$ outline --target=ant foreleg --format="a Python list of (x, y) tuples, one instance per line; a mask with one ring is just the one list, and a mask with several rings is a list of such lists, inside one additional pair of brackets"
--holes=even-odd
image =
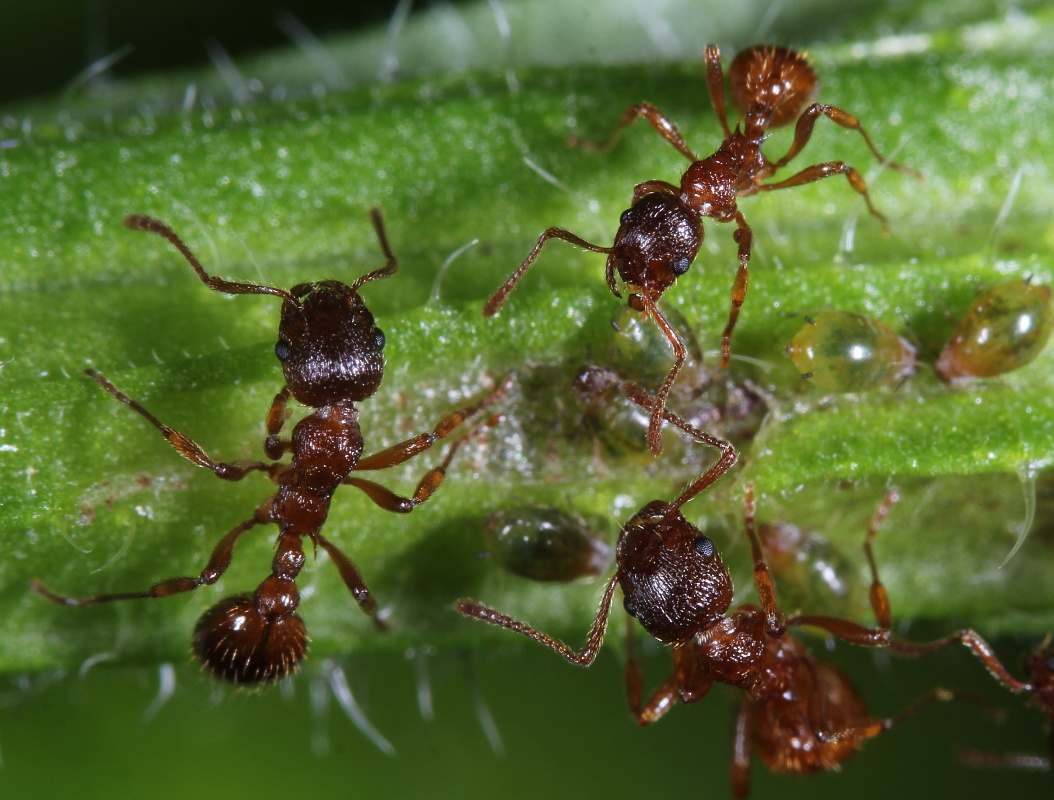
[(731, 338), (747, 293), (749, 281), (748, 265), (751, 256), (753, 240), (753, 233), (742, 214), (737, 211), (734, 218), (738, 226), (732, 237), (738, 245), (738, 255), (739, 265), (731, 292), (731, 303), (728, 321), (722, 335), (722, 355), (720, 365), (723, 369), (729, 367), (731, 356)]
[(698, 161), (671, 120), (650, 103), (645, 102), (633, 105), (624, 111), (615, 130), (607, 140), (601, 143), (592, 142), (573, 136), (569, 137), (568, 144), (592, 151), (610, 150), (618, 141), (623, 131), (635, 122), (638, 117), (645, 118), (661, 136), (691, 162)]
[(138, 402), (119, 390), (105, 377), (94, 370), (85, 370), (85, 374), (96, 382), (107, 392), (142, 416), (155, 427), (178, 453), (196, 465), (210, 470), (219, 478), (230, 481), (242, 480), (249, 472), (256, 471), (273, 472), (275, 465), (258, 461), (214, 462), (201, 446), (185, 435), (161, 422)]
[[(662, 412), (664, 419), (677, 427), (700, 443), (711, 446), (721, 451), (720, 459), (709, 469), (705, 472), (676, 499), (668, 507), (674, 510), (679, 508), (708, 487), (725, 474), (738, 461), (738, 453), (729, 442), (698, 429), (688, 423), (683, 418), (665, 408)], [(623, 382), (620, 387), (624, 395), (633, 402), (648, 411), (653, 409), (655, 402), (645, 391), (635, 384), (628, 382)]]
[(651, 299), (643, 294), (638, 295), (644, 305), (645, 309), (660, 328), (672, 346), (676, 361), (663, 381), (655, 398), (646, 438), (650, 450), (654, 456), (660, 455), (662, 450), (662, 442), (661, 438), (663, 415), (669, 393), (687, 358), (687, 350), (680, 336)]
[(883, 165), (922, 180), (923, 176), (919, 171), (888, 159), (880, 153), (856, 117), (837, 107), (814, 103), (807, 108), (797, 120), (793, 142), (787, 153), (781, 158), (771, 164), (772, 173), (784, 166), (802, 150), (811, 137), (815, 123), (820, 115), (825, 115), (836, 124), (848, 130), (855, 130), (861, 135), (872, 154)]
[(627, 616), (626, 642), (627, 660), (624, 679), (628, 704), (635, 721), (642, 727), (658, 721), (679, 701), (689, 703), (697, 701), (707, 694), (713, 681), (707, 676), (695, 671), (694, 649), (690, 646), (677, 647), (673, 651), (675, 670), (653, 693), (647, 705), (642, 706), (643, 677), (635, 646), (635, 620)]
[(581, 652), (576, 652), (562, 643), (520, 621), (514, 619), (476, 601), (464, 599), (456, 602), (455, 607), (458, 612), (468, 617), (473, 618), (517, 632), (553, 650), (572, 663), (582, 666), (588, 666), (593, 663), (602, 644), (608, 621), (611, 603), (618, 578), (618, 572), (608, 580), (596, 617), (588, 635), (586, 645)]
[(532, 264), (547, 241), (552, 238), (561, 239), (589, 251), (607, 254), (612, 253), (612, 248), (599, 246), (588, 242), (568, 231), (563, 229), (552, 227), (543, 232), (526, 258), (498, 290), (491, 297), (484, 306), (483, 313), (484, 317), (491, 317), (499, 311), (523, 275)]
[(245, 521), (227, 533), (215, 547), (206, 566), (197, 577), (181, 577), (166, 579), (155, 584), (145, 591), (97, 595), (84, 598), (73, 598), (55, 593), (48, 589), (37, 579), (33, 579), (30, 585), (32, 589), (52, 602), (62, 605), (81, 607), (122, 600), (156, 598), (192, 591), (203, 585), (212, 585), (226, 572), (232, 560), (234, 546), (242, 534), (259, 524), (271, 521), (267, 515), (270, 505), (270, 499), (257, 508), (253, 518)]

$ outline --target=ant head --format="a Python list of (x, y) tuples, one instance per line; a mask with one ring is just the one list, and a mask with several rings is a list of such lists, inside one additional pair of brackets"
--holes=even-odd
[(619, 228), (609, 260), (623, 280), (655, 300), (689, 269), (698, 252), (704, 234), (700, 216), (675, 195), (664, 192), (645, 194), (621, 215)]
[(350, 286), (334, 280), (294, 286), (291, 292), (297, 301), (287, 300), (283, 305), (275, 353), (281, 363), (286, 382), (296, 401), (316, 408), (341, 400), (359, 401), (370, 397), (379, 387), (383, 376), (385, 335), (375, 324), (374, 318), (357, 292), (361, 280)]
[[(250, 685), (275, 681), (293, 672), (305, 657), (308, 639), (304, 622), (293, 611), (299, 603), (299, 596), (292, 580), (270, 576), (255, 595), (241, 594), (226, 598), (206, 611), (196, 625), (193, 638), (193, 653), (213, 675), (235, 684)], [(282, 585), (269, 587), (271, 591), (264, 592), (269, 582)]]
[(800, 115), (817, 97), (819, 85), (816, 74), (803, 55), (787, 48), (771, 46), (756, 46), (737, 53), (729, 69), (730, 93), (736, 108), (745, 116), (756, 106), (769, 111), (768, 126), (780, 127), (796, 120)]
[(686, 642), (705, 626), (722, 617), (731, 605), (733, 594), (731, 579), (712, 541), (684, 518), (680, 511), (661, 501), (653, 501), (643, 508), (625, 525), (617, 546), (618, 575), (628, 613), (637, 618), (650, 635), (661, 641), (674, 644)]

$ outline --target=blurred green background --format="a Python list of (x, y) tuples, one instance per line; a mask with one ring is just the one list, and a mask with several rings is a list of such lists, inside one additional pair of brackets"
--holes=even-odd
[[(190, 663), (158, 668), (112, 668), (104, 658), (75, 672), (0, 678), (0, 792), (6, 797), (182, 798), (192, 794), (244, 798), (297, 792), (312, 797), (552, 797), (626, 795), (726, 797), (732, 705), (723, 686), (694, 708), (677, 709), (651, 730), (637, 730), (624, 708), (620, 654), (611, 647), (590, 670), (574, 669), (540, 648), (510, 645), (495, 650), (350, 657), (340, 662), (310, 661), (300, 677), (275, 691), (250, 693), (214, 686)], [(71, 2), (8, 2), (0, 35), (0, 104), (51, 103), (91, 61), (132, 46), (108, 74), (120, 79), (155, 70), (210, 68), (221, 50), (235, 58), (252, 58), (289, 40), (286, 10), (315, 35), (331, 35), (380, 25), (370, 36), (382, 43), (393, 3), (327, 4)], [(753, 797), (875, 797), (928, 795), (1050, 797), (1051, 775), (966, 769), (956, 756), (959, 746), (1004, 750), (1036, 750), (1040, 744), (1039, 719), (991, 683), (979, 666), (957, 651), (910, 663), (841, 646), (836, 659), (861, 688), (875, 714), (892, 714), (937, 683), (977, 692), (1013, 709), (1005, 723), (995, 727), (978, 709), (961, 703), (929, 709), (893, 733), (870, 742), (841, 772), (794, 780), (753, 770)], [(846, 2), (820, 8), (822, 4), (741, 3), (704, 21), (705, 38), (739, 46), (764, 37), (798, 45), (868, 39), (1016, 13), (1014, 7), (978, 2)], [(680, 5), (670, 4), (592, 3), (584, 32), (564, 26), (561, 34), (583, 36), (577, 49), (556, 35), (520, 40), (514, 25), (507, 40), (496, 22), (494, 36), (508, 63), (653, 59), (667, 42), (665, 57), (694, 60), (705, 42), (678, 38)], [(343, 670), (359, 703), (396, 751), (385, 755), (343, 715), (332, 694), (337, 669)], [(494, 16), (522, 8), (557, 17), (558, 3), (430, 4), (414, 11), (456, 21), (460, 14)], [(457, 70), (474, 63), (452, 26), (446, 61), (401, 53), (406, 72)], [(346, 70), (348, 80), (368, 81), (386, 70), (377, 59)], [(647, 662), (651, 686), (661, 678), (669, 660), (653, 648)], [(1000, 650), (1011, 666), (1031, 641), (1005, 641)], [(490, 714), (505, 748), (500, 756), (484, 732)], [(424, 719), (418, 698), (427, 689), (434, 700), (434, 720)]]

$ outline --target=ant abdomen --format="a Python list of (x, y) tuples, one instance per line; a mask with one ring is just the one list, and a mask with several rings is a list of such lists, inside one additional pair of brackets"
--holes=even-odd
[(300, 599), (291, 580), (269, 577), (266, 582), (287, 580), (292, 590), (281, 593), (276, 597), (258, 590), (255, 595), (241, 594), (228, 597), (207, 610), (196, 624), (193, 637), (193, 651), (196, 657), (211, 674), (235, 684), (244, 685), (269, 683), (287, 676), (298, 668), (307, 651), (308, 638), (304, 621), (293, 612)]
[(806, 107), (813, 103), (818, 95), (819, 83), (816, 74), (803, 55), (787, 48), (774, 46), (755, 46), (739, 52), (730, 65), (729, 80), (731, 97), (738, 110), (745, 116), (756, 105), (763, 106), (769, 111), (768, 126), (779, 127), (795, 121)]

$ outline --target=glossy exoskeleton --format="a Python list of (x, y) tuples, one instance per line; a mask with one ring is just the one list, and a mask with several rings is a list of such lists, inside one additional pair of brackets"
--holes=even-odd
[[(730, 94), (742, 117), (734, 131), (729, 126), (726, 111), (723, 70), (718, 47), (710, 44), (705, 54), (709, 96), (726, 137), (715, 153), (699, 160), (671, 121), (649, 102), (628, 107), (611, 139), (600, 145), (573, 139), (574, 144), (596, 149), (612, 147), (624, 129), (642, 116), (691, 163), (678, 186), (659, 179), (635, 185), (631, 207), (622, 214), (612, 247), (589, 243), (567, 230), (547, 228), (526, 258), (484, 306), (484, 316), (496, 314), (549, 239), (561, 239), (582, 248), (607, 255), (606, 280), (612, 293), (621, 298), (615, 274), (627, 285), (629, 306), (654, 320), (674, 348), (675, 362), (658, 388), (647, 435), (649, 449), (658, 456), (662, 448), (660, 432), (667, 397), (688, 355), (683, 340), (658, 306), (659, 298), (692, 266), (704, 237), (703, 218), (737, 224), (732, 237), (738, 246), (739, 267), (732, 288), (729, 318), (722, 335), (722, 366), (728, 366), (731, 355), (731, 337), (747, 292), (753, 232), (737, 205), (738, 198), (762, 192), (798, 186), (838, 174), (845, 175), (851, 187), (863, 197), (871, 214), (887, 226), (887, 219), (872, 206), (865, 181), (856, 169), (840, 161), (816, 163), (779, 182), (763, 183), (797, 156), (811, 138), (816, 119), (822, 116), (861, 135), (874, 157), (887, 166), (917, 176), (914, 170), (889, 161), (879, 152), (855, 117), (839, 108), (813, 102), (818, 92), (818, 77), (803, 56), (791, 49), (757, 45), (738, 54), (730, 66)], [(794, 139), (788, 151), (777, 160), (769, 160), (760, 149), (770, 129), (787, 125), (796, 120)]]
[[(308, 639), (305, 625), (296, 611), (301, 598), (295, 582), (305, 562), (303, 539), (327, 552), (361, 609), (383, 628), (376, 616), (377, 606), (356, 564), (321, 533), (335, 489), (345, 484), (361, 489), (375, 504), (390, 512), (407, 513), (428, 499), (439, 486), (462, 439), (456, 440), (439, 466), (426, 473), (409, 499), (351, 473), (382, 469), (406, 462), (456, 430), (465, 420), (500, 396), (503, 386), (478, 401), (445, 416), (434, 429), (366, 457), (355, 404), (374, 395), (383, 378), (385, 337), (358, 292), (367, 283), (392, 276), (399, 267), (386, 238), (378, 210), (370, 216), (387, 263), (348, 285), (333, 279), (299, 284), (288, 290), (228, 281), (208, 275), (192, 252), (168, 226), (147, 216), (130, 216), (123, 221), (126, 227), (160, 235), (177, 248), (209, 289), (229, 294), (263, 294), (283, 298), (276, 351), (286, 383), (273, 400), (267, 419), (264, 451), (269, 461), (215, 462), (196, 441), (166, 425), (95, 370), (85, 373), (106, 391), (148, 420), (180, 455), (227, 481), (239, 481), (252, 472), (263, 472), (278, 485), (277, 492), (258, 506), (250, 517), (223, 536), (199, 576), (164, 579), (143, 591), (74, 598), (56, 594), (34, 579), (32, 587), (53, 602), (71, 606), (87, 606), (119, 600), (169, 596), (215, 583), (229, 567), (237, 541), (247, 531), (260, 524), (275, 523), (279, 530), (271, 572), (252, 594), (240, 594), (224, 599), (201, 615), (193, 636), (194, 654), (212, 674), (234, 683), (253, 684), (279, 679), (298, 667), (306, 652)], [(289, 438), (279, 436), (290, 413), (291, 398), (314, 410), (295, 425)], [(278, 462), (287, 452), (292, 455), (288, 465)]]

